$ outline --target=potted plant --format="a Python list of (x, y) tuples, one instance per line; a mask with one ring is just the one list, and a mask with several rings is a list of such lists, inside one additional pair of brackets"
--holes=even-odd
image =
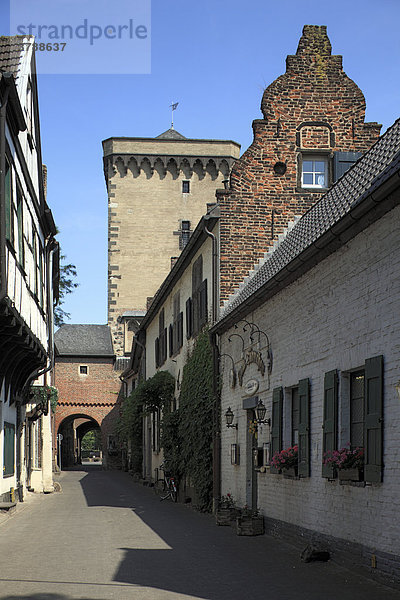
[(293, 447), (290, 447), (274, 454), (271, 460), (271, 465), (281, 472), (285, 475), (291, 477), (297, 477), (298, 473), (298, 445), (294, 445)]
[(260, 535), (264, 534), (264, 521), (263, 516), (259, 514), (259, 509), (252, 509), (245, 505), (241, 510), (240, 515), (236, 519), (236, 529), (237, 535), (244, 536), (251, 536)]
[(216, 524), (220, 526), (230, 525), (232, 521), (236, 518), (237, 510), (235, 506), (235, 503), (231, 494), (227, 492), (227, 496), (221, 496), (221, 497), (218, 503), (218, 507), (215, 513)]
[(333, 466), (338, 475), (340, 481), (363, 481), (364, 457), (364, 448), (358, 447), (352, 450), (349, 443), (346, 446), (338, 450), (324, 452), (323, 465)]

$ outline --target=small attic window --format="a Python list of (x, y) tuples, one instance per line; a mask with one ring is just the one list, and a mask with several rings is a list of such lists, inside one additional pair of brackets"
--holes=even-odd
[(88, 366), (86, 365), (80, 365), (79, 369), (79, 373), (82, 375), (87, 375), (88, 373)]
[(328, 188), (328, 162), (327, 157), (323, 156), (303, 155), (302, 158), (302, 177), (301, 182), (303, 188)]

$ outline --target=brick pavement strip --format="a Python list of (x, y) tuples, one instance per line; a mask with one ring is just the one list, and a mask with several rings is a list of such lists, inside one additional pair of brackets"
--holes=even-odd
[(32, 497), (11, 516), (0, 521), (0, 600), (129, 600), (242, 600), (247, 598), (277, 600), (399, 600), (400, 592), (353, 573), (332, 562), (303, 564), (300, 559), (298, 550), (269, 536), (251, 537), (237, 537), (233, 528), (215, 526), (212, 516), (197, 513), (187, 506), (160, 501), (151, 490), (133, 482), (126, 473), (93, 467), (61, 473), (62, 493)]

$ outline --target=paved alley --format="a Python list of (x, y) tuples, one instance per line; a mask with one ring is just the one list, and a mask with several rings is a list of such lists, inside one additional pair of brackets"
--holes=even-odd
[(303, 564), (300, 560), (298, 550), (267, 536), (249, 538), (236, 536), (233, 528), (215, 526), (212, 516), (197, 513), (187, 506), (159, 500), (151, 490), (133, 482), (127, 473), (116, 471), (104, 471), (99, 467), (93, 466), (61, 473), (59, 479), (63, 492), (35, 498), (0, 525), (0, 600), (106, 600), (110, 599), (125, 600), (240, 600), (244, 599), (293, 600), (399, 600), (400, 592), (378, 584), (346, 570), (332, 562)]

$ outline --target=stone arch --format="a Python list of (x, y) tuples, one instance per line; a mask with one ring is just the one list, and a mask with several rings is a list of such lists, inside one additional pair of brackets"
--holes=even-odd
[(221, 160), (219, 165), (219, 169), (222, 174), (224, 179), (228, 179), (230, 174), (230, 169), (227, 160), (223, 159), (224, 160)]
[(142, 159), (140, 166), (141, 170), (145, 173), (146, 178), (149, 179), (152, 177), (153, 173), (153, 168), (151, 164), (149, 159), (146, 157)]
[(193, 174), (194, 172), (197, 176), (199, 180), (199, 181), (204, 179), (205, 175), (205, 172), (203, 164), (201, 160), (197, 158), (193, 166)]
[(191, 179), (192, 175), (192, 170), (189, 162), (185, 157), (181, 162), (180, 167), (183, 174), (183, 177), (186, 179)]
[(206, 169), (206, 173), (211, 177), (212, 181), (216, 180), (218, 176), (218, 170), (214, 160), (210, 159), (207, 163)]
[(163, 162), (160, 158), (157, 158), (154, 164), (154, 171), (156, 171), (158, 173), (160, 180), (164, 179), (166, 175), (166, 171), (167, 171)]
[(133, 177), (136, 178), (140, 175), (140, 168), (138, 164), (136, 159), (133, 157), (132, 156), (129, 160), (127, 169), (128, 168), (131, 172)]
[(81, 442), (84, 435), (89, 431), (95, 429), (102, 430), (101, 424), (97, 418), (89, 414), (92, 411), (82, 412), (77, 411), (66, 416), (58, 423), (57, 430), (57, 462), (60, 468), (70, 467), (81, 462)]
[(119, 173), (121, 178), (125, 176), (126, 174), (126, 167), (123, 159), (120, 156), (116, 158), (115, 164), (116, 168)]
[(179, 170), (176, 162), (175, 159), (171, 158), (172, 159), (169, 159), (167, 166), (167, 172), (169, 172), (174, 180), (176, 180), (178, 178), (179, 174)]

